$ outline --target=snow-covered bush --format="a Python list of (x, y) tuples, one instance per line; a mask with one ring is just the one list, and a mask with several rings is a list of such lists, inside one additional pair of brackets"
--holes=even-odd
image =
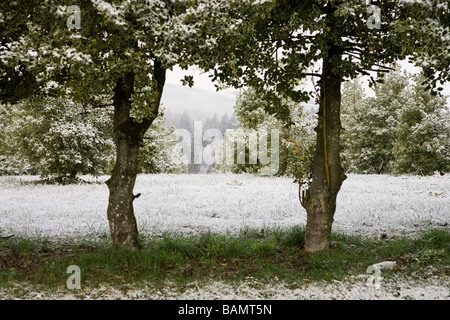
[(1, 160), (1, 172), (9, 174), (21, 174), (25, 173), (38, 174), (45, 178), (62, 183), (74, 181), (77, 174), (100, 174), (108, 171), (113, 160), (113, 143), (110, 135), (106, 130), (105, 124), (110, 120), (110, 113), (105, 109), (88, 110), (83, 106), (68, 100), (47, 97), (43, 98), (33, 98), (10, 107), (8, 113), (2, 113), (2, 122), (3, 128), (2, 141), (4, 154)]
[[(218, 148), (218, 161), (215, 170), (220, 172), (229, 171), (236, 173), (246, 172), (253, 173), (261, 173), (261, 169), (271, 165), (261, 161), (259, 151), (262, 141), (258, 139), (263, 135), (267, 135), (267, 145), (268, 154), (270, 158), (271, 144), (271, 130), (277, 130), (279, 134), (278, 149), (278, 170), (277, 175), (288, 175), (300, 180), (307, 180), (311, 173), (315, 134), (313, 130), (315, 119), (303, 106), (292, 101), (283, 101), (288, 109), (291, 123), (279, 119), (266, 111), (268, 102), (258, 95), (255, 90), (250, 89), (241, 93), (238, 97), (235, 107), (238, 129), (227, 131), (222, 147)], [(258, 144), (258, 154), (255, 160), (250, 162), (251, 150), (257, 150), (251, 146), (251, 141)], [(234, 151), (234, 160), (232, 164), (226, 160), (227, 151), (231, 155)], [(225, 142), (234, 140), (234, 144)], [(244, 146), (240, 151), (238, 145)], [(246, 154), (238, 154), (239, 151)], [(243, 164), (242, 158), (246, 160)], [(232, 148), (235, 150), (226, 150)]]
[(450, 172), (450, 111), (446, 104), (445, 97), (432, 95), (426, 90), (422, 84), (426, 80), (420, 77), (416, 79), (414, 86), (410, 90), (409, 99), (397, 112), (398, 125), (396, 129), (396, 139), (394, 144), (393, 153), (395, 159), (394, 166), (395, 172), (428, 175), (438, 172), (442, 174)]
[(167, 128), (164, 116), (161, 113), (154, 121), (150, 129), (147, 133), (144, 140), (144, 146), (141, 148), (140, 153), (142, 161), (141, 168), (141, 172), (146, 173), (183, 173), (187, 172), (187, 159), (184, 159), (182, 155), (182, 149), (180, 145), (176, 143), (177, 136), (174, 127)]
[[(0, 174), (16, 175), (21, 174), (40, 174), (43, 178), (62, 183), (75, 182), (77, 174), (107, 174), (111, 168), (114, 161), (114, 145), (112, 139), (112, 134), (108, 128), (112, 114), (112, 110), (104, 108), (88, 108), (67, 100), (52, 98), (35, 98), (31, 100), (7, 107), (0, 107)], [(186, 169), (186, 165), (181, 153), (181, 147), (175, 142), (176, 136), (173, 128), (168, 129), (163, 116), (159, 116), (147, 133), (141, 153), (141, 172), (148, 173), (183, 173)]]
[(14, 175), (26, 173), (35, 174), (36, 172), (31, 166), (27, 159), (22, 156), (18, 149), (18, 140), (13, 128), (12, 128), (15, 120), (13, 116), (15, 113), (16, 108), (10, 105), (6, 105), (0, 104), (0, 175)]
[(344, 147), (343, 156), (345, 166), (348, 172), (363, 173), (389, 173), (430, 175), (437, 171), (442, 174), (450, 171), (450, 135), (449, 110), (444, 97), (434, 95), (429, 91), (425, 89), (424, 78), (420, 76), (413, 77), (397, 70), (385, 77), (384, 82), (375, 88), (375, 97), (366, 97), (358, 81), (344, 84), (343, 99), (343, 111), (342, 120), (344, 129), (342, 137)]

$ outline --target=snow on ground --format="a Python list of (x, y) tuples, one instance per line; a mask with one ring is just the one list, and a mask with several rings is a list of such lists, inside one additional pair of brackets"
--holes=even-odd
[(380, 288), (367, 285), (367, 276), (363, 275), (344, 282), (336, 281), (331, 283), (321, 282), (305, 284), (297, 286), (275, 280), (271, 283), (262, 283), (253, 278), (249, 277), (240, 283), (233, 285), (212, 280), (206, 283), (191, 282), (181, 289), (177, 284), (169, 282), (156, 288), (150, 283), (144, 286), (136, 287), (132, 285), (127, 286), (123, 289), (102, 285), (96, 288), (82, 288), (75, 290), (70, 290), (63, 288), (52, 291), (41, 290), (28, 284), (18, 283), (15, 287), (0, 288), (0, 298), (7, 299), (47, 300), (51, 299), (72, 300), (78, 299), (89, 300), (213, 300), (439, 300), (450, 299), (449, 285), (450, 281), (437, 276), (426, 280), (414, 281), (407, 279), (381, 279)]
[[(306, 224), (306, 212), (298, 202), (298, 187), (291, 179), (280, 177), (259, 177), (251, 175), (215, 174), (211, 175), (139, 175), (134, 192), (143, 194), (135, 202), (135, 212), (141, 234), (158, 235), (164, 232), (173, 232), (189, 234), (211, 232), (235, 235), (247, 228), (254, 229), (286, 228)], [(417, 177), (413, 176), (349, 175), (343, 186), (338, 198), (334, 229), (347, 233), (369, 235), (414, 235), (419, 231), (431, 228), (450, 228), (450, 176)], [(0, 228), (3, 234), (13, 233), (20, 237), (58, 239), (97, 239), (99, 235), (109, 234), (106, 214), (108, 191), (104, 176), (98, 179), (85, 177), (94, 183), (64, 186), (36, 184), (37, 177), (22, 176), (18, 177), (0, 177)]]
[[(219, 174), (215, 175), (140, 175), (134, 191), (143, 195), (135, 200), (135, 212), (141, 234), (158, 235), (164, 232), (173, 232), (191, 234), (209, 232), (235, 235), (247, 228), (285, 228), (306, 224), (306, 213), (299, 203), (297, 186), (290, 179), (278, 177), (259, 177), (248, 175)], [(128, 288), (126, 293), (114, 287), (86, 288), (71, 292), (64, 288), (56, 292), (50, 292), (21, 283), (14, 287), (0, 288), (0, 299), (245, 299), (449, 299), (450, 280), (444, 276), (431, 276), (427, 279), (384, 279), (378, 289), (367, 284), (367, 274), (341, 282), (327, 283), (311, 283), (298, 287), (276, 281), (270, 284), (261, 284), (252, 278), (234, 286), (220, 282), (214, 282), (199, 284), (195, 282), (180, 292), (180, 288), (170, 282), (163, 288), (153, 288), (150, 282), (146, 288)], [(450, 227), (450, 176), (415, 177), (405, 176), (349, 175), (339, 194), (334, 229), (347, 233), (367, 235), (403, 235), (414, 236), (421, 230)], [(45, 238), (56, 241), (63, 240), (98, 239), (99, 235), (109, 234), (106, 216), (108, 190), (104, 182), (106, 178), (86, 178), (94, 183), (64, 186), (36, 184), (38, 177), (17, 177), (0, 177), (0, 231), (4, 234), (15, 233), (16, 237)]]

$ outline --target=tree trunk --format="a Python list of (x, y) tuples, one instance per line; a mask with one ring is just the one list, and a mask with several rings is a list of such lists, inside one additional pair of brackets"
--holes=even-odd
[(302, 204), (305, 208), (307, 212), (307, 221), (305, 233), (305, 251), (310, 252), (316, 252), (328, 249), (330, 245), (331, 232), (336, 206), (336, 198), (342, 184), (346, 177), (341, 166), (340, 155), (341, 146), (340, 139), (341, 124), (340, 119), (341, 91), (341, 76), (332, 63), (333, 59), (339, 59), (339, 54), (337, 49), (331, 46), (328, 53), (328, 57), (324, 58), (321, 84), (320, 109), (319, 107), (318, 125), (315, 129), (317, 133), (316, 148), (314, 159), (313, 178), (305, 195), (302, 199)]
[(133, 191), (137, 174), (138, 160), (140, 145), (140, 141), (126, 135), (123, 135), (116, 144), (117, 152), (115, 165), (113, 169), (111, 177), (107, 183), (110, 193), (107, 213), (110, 229), (111, 236), (113, 244), (134, 248), (138, 248), (138, 232), (137, 225), (134, 213), (133, 204), (134, 198)]
[(143, 143), (143, 139), (146, 132), (158, 114), (159, 106), (165, 79), (165, 69), (162, 68), (160, 63), (155, 62), (154, 71), (154, 78), (157, 83), (157, 92), (156, 99), (147, 107), (151, 108), (152, 115), (138, 123), (130, 116), (131, 108), (131, 97), (134, 91), (134, 72), (127, 72), (117, 83), (114, 92), (114, 140), (116, 147), (116, 161), (110, 178), (106, 183), (110, 191), (107, 213), (110, 228), (110, 232), (113, 244), (134, 249), (139, 248), (138, 231), (136, 219), (134, 214), (133, 203), (136, 197), (133, 193), (135, 183), (139, 168), (139, 150)]

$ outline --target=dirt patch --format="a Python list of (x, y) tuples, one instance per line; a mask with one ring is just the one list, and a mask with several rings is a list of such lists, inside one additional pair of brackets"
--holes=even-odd
[(89, 247), (75, 250), (67, 248), (63, 248), (36, 250), (29, 252), (23, 252), (7, 248), (0, 249), (0, 270), (13, 269), (28, 274), (36, 272), (41, 266), (51, 264), (59, 260), (67, 258), (75, 258), (83, 252), (87, 252), (96, 250), (95, 247)]

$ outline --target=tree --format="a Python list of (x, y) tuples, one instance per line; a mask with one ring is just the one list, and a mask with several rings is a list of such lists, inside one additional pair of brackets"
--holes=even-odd
[(65, 99), (36, 97), (11, 106), (7, 115), (1, 118), (5, 121), (3, 132), (6, 152), (4, 154), (9, 155), (2, 161), (5, 173), (38, 173), (43, 177), (63, 184), (76, 181), (76, 174), (101, 174), (109, 171), (113, 158), (113, 144), (110, 132), (105, 124), (110, 122), (111, 114), (104, 110), (87, 110), (82, 106)]
[(97, 108), (112, 106), (114, 115), (111, 124), (116, 152), (115, 163), (108, 183), (109, 193), (107, 214), (113, 243), (131, 248), (139, 247), (137, 226), (133, 206), (134, 199), (133, 190), (139, 166), (139, 153), (146, 133), (158, 115), (161, 98), (165, 82), (166, 71), (176, 65), (186, 68), (202, 59), (201, 55), (194, 54), (199, 49), (207, 50), (215, 45), (215, 34), (225, 33), (228, 25), (224, 15), (226, 4), (219, 0), (205, 2), (160, 0), (144, 1), (113, 1), (93, 0), (78, 1), (76, 6), (69, 0), (31, 1), (20, 1), (2, 2), (1, 7), (3, 26), (7, 24), (13, 32), (3, 33), (0, 52), (2, 75), (9, 72), (19, 63), (32, 75), (39, 88), (44, 88), (48, 94), (68, 95), (75, 101)]
[(254, 163), (250, 163), (250, 144), (251, 136), (255, 135), (254, 139), (258, 139), (258, 135), (262, 133), (269, 133), (271, 129), (276, 129), (280, 132), (279, 139), (279, 166), (277, 175), (284, 175), (292, 177), (299, 180), (306, 180), (310, 179), (310, 165), (312, 161), (314, 133), (313, 128), (314, 117), (304, 108), (303, 104), (299, 104), (292, 101), (285, 101), (286, 105), (288, 106), (292, 123), (289, 126), (285, 121), (278, 119), (265, 111), (270, 101), (265, 100), (256, 93), (255, 89), (251, 88), (241, 92), (238, 96), (236, 104), (234, 108), (237, 119), (237, 130), (227, 132), (226, 140), (232, 138), (237, 145), (243, 145), (245, 154), (245, 163), (237, 163), (238, 155), (235, 151), (235, 160), (232, 164), (228, 164), (224, 156), (224, 150), (220, 150), (219, 156), (222, 160), (217, 167), (217, 171), (231, 171), (235, 173), (247, 172), (256, 173), (260, 172), (262, 168), (267, 167), (269, 164), (263, 164), (257, 155)]
[[(279, 0), (273, 1), (237, 2), (230, 14), (241, 18), (232, 34), (225, 34), (218, 40), (219, 47), (227, 48), (226, 53), (218, 52), (211, 55), (206, 67), (214, 69), (214, 78), (230, 85), (238, 87), (246, 85), (256, 88), (260, 94), (274, 100), (267, 110), (278, 117), (289, 117), (288, 109), (281, 102), (279, 96), (284, 93), (295, 101), (307, 101), (311, 95), (297, 85), (309, 75), (317, 79), (319, 114), (316, 130), (317, 134), (312, 180), (301, 194), (301, 202), (307, 212), (307, 221), (305, 237), (305, 251), (316, 252), (329, 248), (332, 225), (336, 206), (336, 199), (345, 177), (340, 158), (341, 146), (340, 138), (341, 128), (340, 112), (341, 106), (341, 88), (343, 80), (357, 76), (390, 71), (390, 64), (414, 54), (413, 59), (426, 56), (427, 49), (419, 44), (429, 37), (426, 31), (432, 30), (434, 36), (442, 30), (444, 38), (434, 37), (435, 43), (432, 48), (445, 48), (445, 60), (450, 57), (446, 37), (449, 33), (448, 24), (449, 8), (434, 1), (379, 1), (368, 7), (365, 1), (314, 0), (296, 1)], [(449, 75), (448, 64), (435, 63), (435, 70), (441, 70), (444, 78)], [(424, 27), (423, 18), (428, 18), (428, 28)]]
[(177, 128), (184, 129), (188, 130), (189, 132), (193, 132), (193, 121), (186, 109), (185, 109), (181, 115), (178, 120), (179, 126), (178, 124)]
[(443, 174), (450, 171), (450, 137), (449, 110), (444, 97), (432, 95), (423, 84), (426, 80), (420, 75), (415, 77), (414, 85), (406, 91), (409, 98), (396, 112), (396, 116), (398, 120), (398, 125), (395, 130), (396, 136), (392, 151), (395, 159), (394, 164), (394, 172), (401, 173), (408, 173), (424, 175), (430, 175), (436, 172)]
[(411, 60), (418, 66), (422, 68), (426, 80), (423, 84), (427, 90), (437, 87), (437, 91), (443, 91), (443, 85), (445, 81), (450, 81), (450, 73), (449, 69), (450, 61), (450, 18), (448, 1), (436, 0), (429, 0), (425, 1), (415, 0), (409, 2), (405, 15), (406, 19), (403, 19), (397, 22), (397, 29), (403, 32), (407, 30), (408, 37), (401, 39), (405, 44), (415, 47)]
[(344, 158), (347, 166), (347, 170), (359, 173), (409, 173), (425, 175), (433, 174), (436, 170), (442, 173), (448, 172), (449, 161), (448, 142), (450, 140), (448, 122), (448, 110), (446, 106), (444, 97), (432, 95), (430, 91), (425, 89), (423, 76), (412, 76), (397, 70), (383, 77), (383, 82), (375, 84), (375, 97), (366, 97), (357, 81), (344, 84), (343, 96), (343, 124), (346, 129), (343, 133)]
[(230, 118), (228, 114), (229, 113), (225, 113), (222, 117), (220, 121), (220, 129), (222, 133), (222, 135), (224, 135), (227, 129), (231, 129), (232, 127), (231, 123), (230, 122)]
[(206, 130), (212, 129), (216, 129), (220, 130), (220, 122), (216, 113), (214, 113), (214, 114), (211, 118), (207, 118), (204, 122), (203, 125), (203, 129)]
[(392, 172), (394, 161), (394, 156), (392, 152), (395, 140), (398, 123), (396, 113), (406, 102), (408, 98), (408, 94), (405, 90), (408, 85), (408, 76), (400, 73), (400, 70), (387, 75), (383, 84), (377, 83), (375, 87), (375, 97), (367, 98), (362, 91), (361, 86), (356, 82), (349, 82), (344, 85), (342, 103), (343, 109), (342, 113), (343, 123), (345, 129), (342, 135), (344, 155), (348, 171), (361, 173), (374, 173), (379, 174)]
[(11, 130), (8, 130), (9, 125), (13, 122), (10, 120), (12, 119), (11, 115), (14, 111), (12, 107), (8, 104), (6, 105), (0, 104), (0, 175), (15, 175), (28, 173), (33, 174), (37, 173), (30, 165), (26, 158), (22, 157), (17, 151), (17, 139), (15, 139), (16, 134), (11, 134)]
[[(95, 109), (89, 109), (84, 106), (59, 98), (38, 97), (25, 100), (7, 108), (0, 106), (0, 121), (2, 130), (0, 132), (0, 174), (39, 174), (49, 182), (53, 182), (65, 184), (79, 181), (75, 175), (79, 174), (89, 174), (96, 175), (109, 173), (114, 159), (114, 147), (110, 125), (113, 110), (103, 108)], [(175, 143), (176, 134), (173, 127), (167, 129), (164, 117), (160, 115), (155, 121), (153, 126), (147, 131), (140, 153), (140, 172), (149, 173), (181, 173), (186, 171), (185, 159), (181, 156), (181, 147)]]
[(28, 28), (27, 23), (36, 20), (36, 12), (42, 12), (42, 8), (39, 5), (39, 0), (24, 1), (24, 0), (11, 2), (2, 2), (0, 5), (0, 95), (0, 101), (12, 104), (22, 99), (30, 96), (41, 91), (40, 85), (33, 73), (28, 70), (26, 61), (15, 54), (11, 46), (21, 46), (20, 40), (24, 33)]

